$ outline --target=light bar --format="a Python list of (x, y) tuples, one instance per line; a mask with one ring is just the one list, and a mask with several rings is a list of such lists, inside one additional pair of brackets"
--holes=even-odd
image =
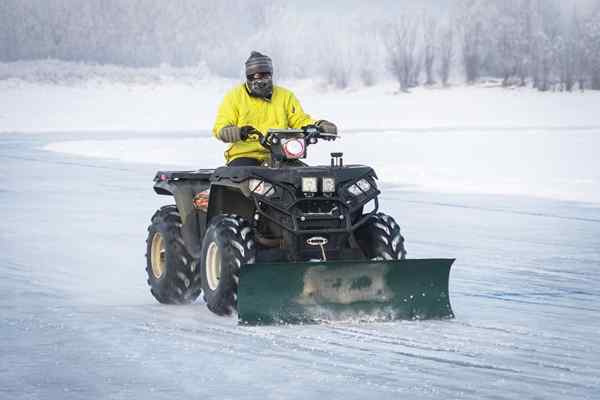
[(317, 178), (315, 177), (302, 177), (302, 192), (307, 193), (315, 193), (318, 191), (317, 184)]
[(325, 193), (334, 193), (335, 191), (335, 179), (331, 177), (324, 177), (322, 180), (322, 191)]

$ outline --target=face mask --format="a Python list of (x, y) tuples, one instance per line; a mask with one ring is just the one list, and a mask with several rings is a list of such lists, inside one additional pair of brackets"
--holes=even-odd
[(264, 78), (248, 80), (248, 86), (252, 95), (263, 98), (269, 98), (272, 96), (273, 88), (273, 83), (272, 78)]

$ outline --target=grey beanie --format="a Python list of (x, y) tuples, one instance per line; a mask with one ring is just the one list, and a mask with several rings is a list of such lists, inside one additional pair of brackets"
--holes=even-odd
[(252, 75), (256, 73), (268, 73), (273, 74), (273, 69), (272, 62), (271, 58), (267, 56), (256, 51), (252, 51), (250, 56), (245, 63), (246, 76)]

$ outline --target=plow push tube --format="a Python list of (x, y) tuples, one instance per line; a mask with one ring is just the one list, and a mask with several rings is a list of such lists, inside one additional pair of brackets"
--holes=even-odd
[(366, 260), (346, 261), (247, 264), (241, 267), (238, 294), (238, 323), (254, 325), (290, 323), (313, 323), (340, 320), (383, 320), (449, 318), (454, 317), (450, 304), (448, 290), (449, 272), (454, 259), (413, 259), (409, 260), (375, 261)]

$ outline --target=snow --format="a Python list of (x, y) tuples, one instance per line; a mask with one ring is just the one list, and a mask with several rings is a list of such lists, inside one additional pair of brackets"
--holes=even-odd
[[(312, 164), (327, 164), (332, 151), (343, 150), (345, 162), (372, 165), (383, 183), (389, 186), (419, 190), (453, 193), (484, 193), (532, 196), (596, 203), (600, 203), (600, 162), (595, 152), (600, 145), (600, 129), (580, 130), (551, 130), (539, 129), (494, 131), (482, 129), (457, 131), (439, 130), (428, 132), (417, 130), (389, 131), (358, 131), (345, 134), (336, 143), (320, 143), (309, 148), (308, 162)], [(203, 167), (213, 168), (223, 164), (223, 152), (226, 146), (205, 132), (200, 131), (193, 136), (184, 134), (168, 138), (162, 137), (98, 140), (79, 140), (50, 143), (45, 149), (59, 152), (132, 162), (150, 163), (165, 168), (196, 169)]]
[(346, 163), (363, 163), (375, 166), (382, 184), (381, 208), (401, 222), (409, 258), (457, 257), (450, 276), (450, 296), (456, 319), (447, 321), (349, 322), (301, 326), (244, 327), (210, 313), (201, 300), (186, 307), (158, 305), (145, 286), (145, 229), (154, 210), (173, 199), (153, 194), (151, 180), (156, 170), (221, 166), (224, 145), (211, 137), (209, 131), (219, 100), (233, 81), (207, 77), (206, 81), (144, 78), (140, 83), (100, 79), (54, 84), (21, 79), (0, 80), (0, 215), (0, 355), (0, 398), (21, 399), (44, 398), (217, 398), (298, 399), (324, 397), (335, 399), (394, 398), (493, 398), (596, 399), (600, 394), (599, 338), (600, 185), (598, 93), (538, 93), (530, 90), (471, 87), (415, 90), (412, 94), (394, 94), (394, 84), (340, 91), (325, 90), (315, 81), (289, 82), (309, 112), (340, 124), (341, 140), (310, 147), (310, 162), (327, 162), (330, 150), (343, 150)]
[[(573, 203), (507, 196), (455, 195), (383, 189), (381, 208), (401, 222), (410, 258), (457, 257), (450, 276), (450, 296), (456, 319), (440, 321), (401, 321), (389, 323), (361, 323), (354, 321), (317, 325), (261, 327), (237, 326), (234, 320), (212, 315), (201, 300), (189, 306), (164, 306), (157, 304), (146, 286), (144, 251), (145, 229), (154, 210), (173, 199), (153, 194), (151, 178), (159, 165), (118, 161), (42, 150), (52, 142), (65, 143), (82, 135), (56, 133), (52, 135), (8, 134), (1, 136), (0, 161), (6, 173), (0, 175), (0, 278), (0, 397), (15, 399), (147, 398), (152, 399), (199, 398), (301, 399), (323, 397), (334, 399), (394, 398), (434, 399), (599, 398), (600, 361), (597, 356), (599, 323), (600, 209)], [(87, 133), (94, 145), (115, 140), (115, 134)], [(120, 132), (121, 142), (147, 140), (134, 133)], [(173, 136), (191, 146), (185, 136)]]
[[(421, 190), (442, 192), (522, 195), (594, 203), (600, 203), (600, 163), (593, 149), (599, 148), (600, 116), (597, 111), (600, 100), (600, 92), (570, 93), (542, 93), (529, 89), (504, 89), (487, 84), (472, 87), (436, 88), (419, 88), (408, 94), (398, 94), (392, 81), (372, 87), (356, 87), (343, 91), (324, 87), (315, 81), (282, 82), (294, 90), (308, 112), (318, 118), (325, 118), (338, 123), (342, 140), (334, 145), (321, 145), (310, 150), (310, 163), (328, 163), (328, 151), (344, 150), (347, 162), (373, 164), (384, 183)], [(62, 84), (51, 84), (38, 77), (46, 75), (30, 66), (33, 71), (24, 72), (21, 78), (0, 81), (0, 132), (40, 133), (77, 132), (78, 140), (49, 144), (46, 149), (74, 154), (135, 162), (175, 165), (187, 169), (220, 166), (225, 145), (209, 136), (220, 99), (237, 81), (207, 76), (203, 80), (193, 79), (195, 69), (179, 75), (168, 69), (141, 73), (136, 81), (129, 72), (122, 72), (111, 79), (83, 70), (80, 78), (69, 81), (62, 77)], [(85, 139), (98, 132), (114, 132), (114, 139), (98, 141)], [(119, 132), (136, 132), (135, 136), (119, 141)]]
[[(316, 117), (337, 121), (341, 131), (383, 129), (460, 130), (464, 129), (585, 128), (600, 126), (600, 117), (597, 112), (600, 101), (600, 92), (542, 93), (529, 89), (504, 89), (490, 86), (442, 88), (418, 88), (407, 94), (398, 94), (396, 84), (388, 81), (372, 87), (358, 86), (342, 91), (329, 88), (317, 81), (304, 80), (279, 83), (294, 91), (307, 111)], [(115, 81), (93, 75), (84, 80), (54, 84), (44, 81), (38, 82), (22, 79), (0, 80), (0, 132), (80, 132), (103, 131), (153, 132), (206, 130), (212, 128), (216, 110), (226, 91), (240, 81), (207, 76), (196, 80), (189, 77), (147, 77), (142, 74), (136, 82), (130, 75)]]

